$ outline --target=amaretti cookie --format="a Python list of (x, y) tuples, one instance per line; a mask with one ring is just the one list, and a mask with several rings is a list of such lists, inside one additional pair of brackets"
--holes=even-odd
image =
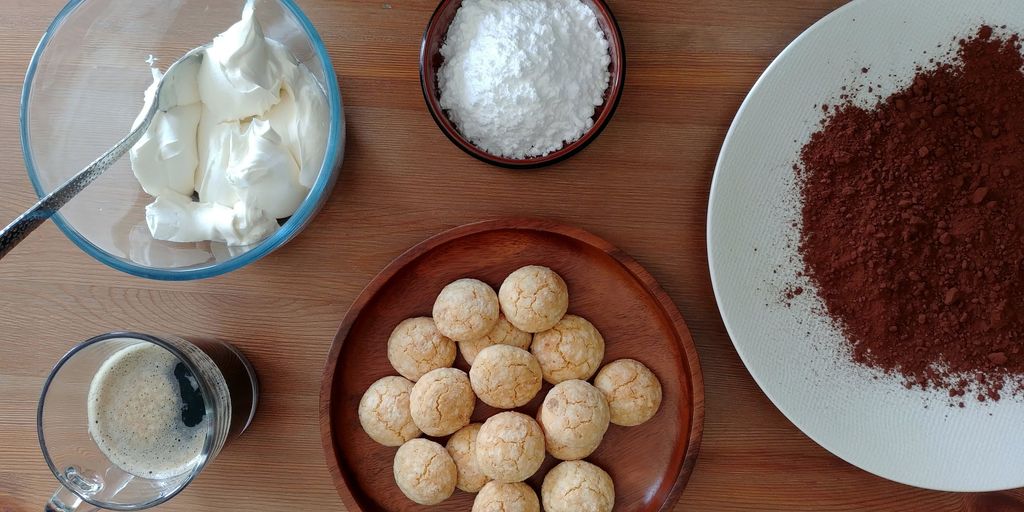
[(493, 345), (480, 352), (469, 372), (472, 387), (477, 397), (490, 406), (502, 409), (511, 409), (525, 405), (537, 395), (542, 385), (542, 370), (537, 360), (529, 351), (506, 345)]
[(662, 401), (662, 390), (660, 382), (651, 370), (641, 363), (632, 359), (620, 359), (605, 366), (599, 371), (594, 381), (594, 385), (601, 390), (607, 400), (610, 412), (610, 422), (623, 426), (636, 426), (648, 421), (657, 413)]
[(456, 344), (440, 332), (431, 318), (421, 317), (404, 320), (393, 331), (388, 341), (388, 360), (400, 375), (414, 382), (431, 370), (452, 366), (456, 355)]
[(568, 308), (569, 298), (567, 286), (563, 279), (556, 273), (547, 267), (533, 265), (520, 268), (509, 275), (500, 286), (498, 295), (502, 312), (511, 324), (527, 333), (536, 333), (552, 328), (565, 314)]
[(437, 297), (433, 306), (433, 318), (440, 332), (451, 339), (462, 342), (480, 338), (490, 333), (499, 318), (499, 307), (497, 295), (490, 286), (476, 279), (459, 279), (444, 287)]
[(463, 491), (473, 493), (478, 492), (490, 479), (480, 471), (476, 461), (476, 440), (481, 426), (478, 422), (462, 428), (450, 437), (446, 445), (446, 449), (456, 464), (458, 477), (456, 487)]
[(543, 432), (535, 420), (521, 413), (508, 411), (500, 413), (488, 419), (481, 428), (477, 436), (476, 453), (478, 467), (486, 475), (495, 481), (507, 483), (523, 481), (530, 477), (540, 468), (545, 456)]
[(574, 315), (567, 315), (552, 328), (536, 334), (531, 349), (541, 366), (546, 381), (555, 384), (571, 379), (588, 380), (598, 369), (604, 357), (605, 341), (595, 326), (585, 319)]
[(454, 491), (457, 478), (456, 465), (445, 449), (435, 442), (424, 439), (414, 439), (400, 446), (396, 454), (393, 465), (394, 478), (401, 491), (411, 500), (422, 505), (435, 505), (449, 498)]
[(609, 425), (609, 410), (603, 394), (595, 387), (581, 380), (569, 380), (555, 385), (547, 394), (538, 413), (538, 420), (544, 432), (546, 449), (554, 457), (563, 460), (576, 460), (585, 458), (594, 452), (602, 441)]
[(469, 424), (476, 400), (468, 377), (465, 372), (454, 368), (441, 368), (429, 372), (413, 385), (410, 395), (410, 410), (413, 421), (422, 432), (430, 436), (447, 436)]
[(410, 396), (413, 385), (411, 381), (399, 376), (389, 376), (374, 382), (363, 395), (358, 406), (358, 417), (363, 430), (375, 441), (385, 446), (399, 446), (421, 434), (420, 430), (413, 422), (410, 409)]
[(479, 493), (473, 503), (472, 512), (540, 512), (540, 502), (534, 490), (526, 484), (521, 482), (509, 483), (492, 482), (485, 485)]
[(609, 474), (599, 467), (586, 461), (566, 461), (557, 465), (546, 474), (542, 485), (541, 496), (544, 512), (612, 512), (615, 502), (614, 484)]
[(523, 349), (529, 349), (533, 336), (513, 326), (502, 314), (492, 330), (484, 337), (458, 343), (459, 350), (465, 360), (472, 366), (478, 353), (486, 347), (499, 344), (508, 345)]

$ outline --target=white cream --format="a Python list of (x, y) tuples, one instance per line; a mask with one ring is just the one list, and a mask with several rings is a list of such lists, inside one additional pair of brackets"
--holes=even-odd
[[(329, 128), (328, 107), (326, 96), (318, 83), (309, 72), (298, 74), (295, 81), (285, 83), (280, 101), (266, 116), (270, 121), (272, 126), (288, 143), (296, 160), (300, 165), (299, 183), (310, 188), (317, 177), (324, 155), (326, 144), (326, 134)], [(305, 135), (320, 132), (325, 136), (321, 139)]]
[(308, 192), (308, 188), (303, 186), (298, 182), (299, 166), (288, 147), (283, 143), (283, 139), (271, 126), (270, 122), (260, 119), (254, 119), (242, 134), (240, 142), (240, 150), (232, 153), (226, 175), (227, 179), (239, 193), (241, 201), (265, 212), (274, 219), (288, 217), (296, 211)]
[(151, 233), (155, 239), (177, 242), (190, 242), (206, 240), (221, 241), (233, 246), (248, 245), (256, 243), (270, 235), (279, 227), (277, 221), (255, 208), (249, 207), (241, 200), (231, 207), (209, 202), (195, 202), (189, 197), (172, 193), (168, 193), (157, 197), (156, 201), (146, 206), (146, 220)]
[[(295, 61), (283, 45), (265, 37), (249, 0), (244, 6), (241, 20), (214, 39), (194, 77), (181, 80), (173, 93), (178, 94), (180, 106), (158, 114), (144, 136), (131, 152), (132, 169), (144, 190), (158, 199), (146, 208), (147, 223), (154, 239), (178, 242), (218, 241), (233, 246), (254, 244), (271, 235), (278, 227), (278, 220), (293, 215), (317, 178), (324, 157), (329, 129), (328, 107), (325, 94), (310, 71)], [(153, 99), (154, 86), (146, 91), (147, 106)]]
[(264, 114), (279, 101), (280, 91), (285, 80), (297, 72), (297, 65), (293, 63), (284, 47), (278, 43), (265, 38), (261, 27), (254, 17), (252, 2), (248, 2), (243, 9), (242, 20), (215, 38), (212, 45), (206, 52), (198, 77), (200, 95), (217, 122), (236, 121)]
[[(150, 195), (157, 196), (167, 192), (174, 192), (185, 195), (190, 195), (194, 192), (195, 174), (198, 163), (198, 148), (196, 142), (196, 136), (202, 108), (198, 96), (198, 91), (193, 95), (186, 96), (188, 103), (171, 109), (165, 113), (158, 110), (148, 130), (130, 151), (133, 169), (146, 169), (148, 172), (136, 172), (137, 177), (144, 190)], [(146, 107), (154, 101), (156, 83), (161, 77), (160, 71), (153, 69), (154, 83), (146, 90)], [(148, 109), (143, 109), (133, 126), (139, 125)], [(181, 89), (188, 94), (188, 81), (195, 88), (195, 80), (185, 81), (185, 87)]]
[(226, 176), (233, 148), (240, 147), (240, 126), (238, 122), (217, 123), (205, 104), (198, 131), (198, 144), (199, 164), (195, 180), (195, 188), (201, 201), (228, 205), (232, 205), (239, 200), (239, 195)]

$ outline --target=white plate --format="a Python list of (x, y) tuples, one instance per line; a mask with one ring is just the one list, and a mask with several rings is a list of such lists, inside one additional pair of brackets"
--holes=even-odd
[[(1024, 486), (1023, 401), (1005, 398), (997, 403), (968, 403), (965, 409), (950, 407), (947, 393), (905, 389), (901, 381), (850, 363), (840, 332), (825, 318), (814, 312), (821, 304), (813, 288), (787, 305), (781, 299), (786, 287), (794, 282), (801, 262), (794, 243), (799, 237), (792, 223), (800, 217), (793, 165), (800, 149), (819, 124), (822, 103), (834, 101), (843, 86), (859, 83), (881, 84), (885, 96), (912, 78), (916, 64), (938, 56), (937, 44), (948, 46), (954, 36), (970, 35), (983, 22), (1024, 32), (1024, 6), (1017, 0), (857, 0), (829, 15), (796, 39), (765, 72), (743, 104), (726, 138), (712, 185), (708, 219), (708, 250), (712, 279), (723, 319), (741, 358), (764, 392), (797, 427), (826, 449), (857, 466), (885, 478), (924, 488), (955, 491), (986, 491)], [(866, 86), (858, 99), (868, 102)]]

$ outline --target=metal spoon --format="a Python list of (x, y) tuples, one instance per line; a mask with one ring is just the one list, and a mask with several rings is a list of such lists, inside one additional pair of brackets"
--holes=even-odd
[(130, 133), (109, 150), (53, 191), (39, 201), (0, 232), (0, 258), (2, 258), (23, 239), (52, 216), (87, 186), (92, 183), (136, 144), (149, 127), (158, 110), (164, 112), (179, 105), (179, 99), (175, 93), (174, 84), (189, 73), (194, 75), (202, 61), (207, 46), (201, 46), (189, 52), (170, 65), (158, 84), (154, 100), (150, 104), (146, 114)]

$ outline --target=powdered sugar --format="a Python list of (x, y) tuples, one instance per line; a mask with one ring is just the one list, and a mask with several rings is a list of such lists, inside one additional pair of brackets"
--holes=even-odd
[(593, 11), (579, 0), (465, 0), (454, 18), (441, 51), (444, 61), (438, 73), (441, 105), (462, 135), (486, 152), (510, 158), (522, 158), (546, 155), (578, 139), (592, 127), (595, 109), (602, 104), (609, 81), (609, 45)]

